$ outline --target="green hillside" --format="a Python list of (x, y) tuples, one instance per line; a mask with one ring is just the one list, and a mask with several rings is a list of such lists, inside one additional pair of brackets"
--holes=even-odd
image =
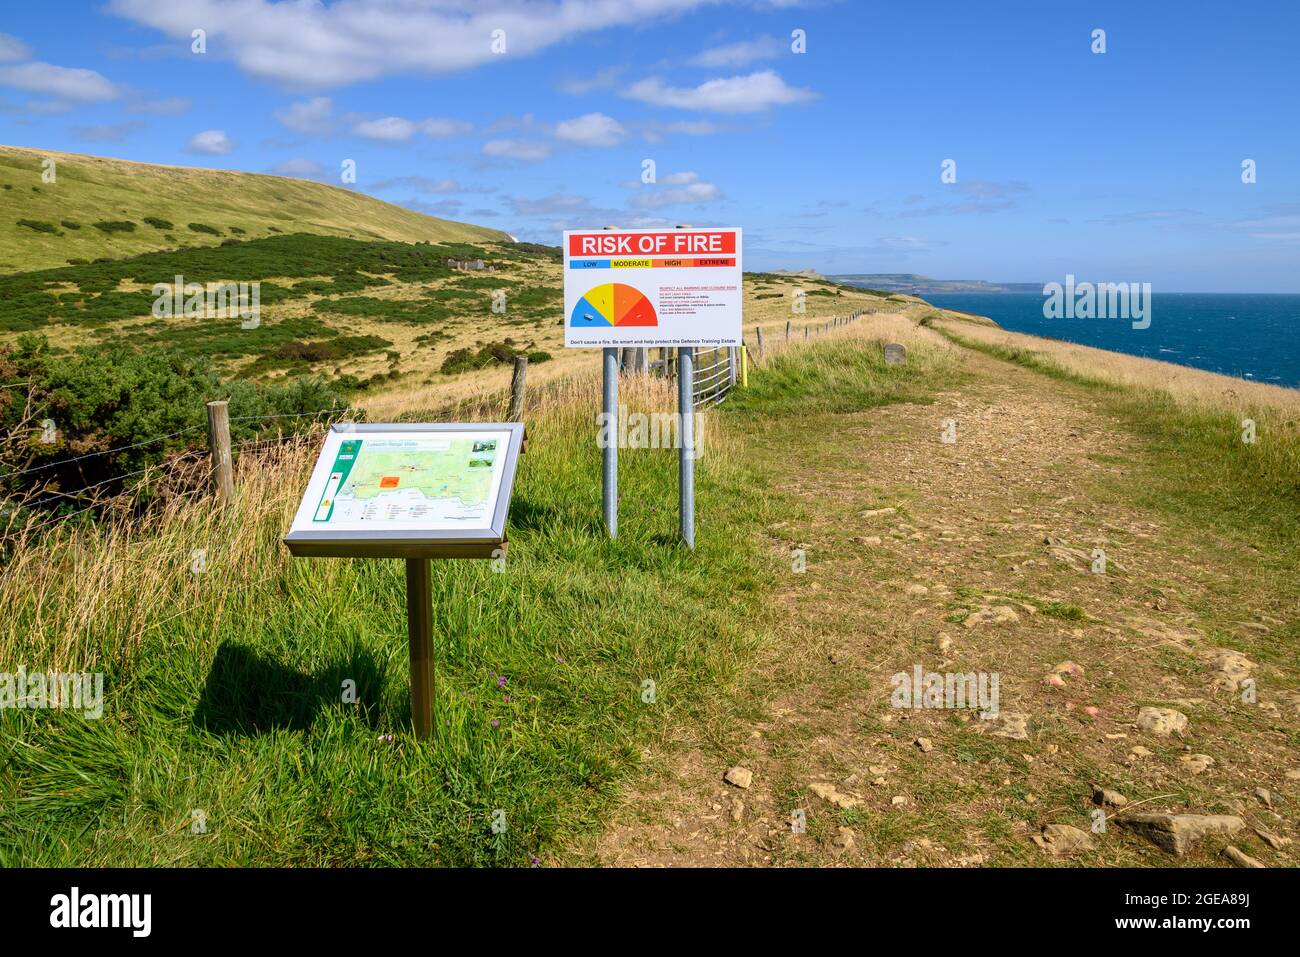
[[(283, 233), (305, 233), (408, 242), (496, 242), (510, 239), (501, 231), (434, 218), (352, 191), (305, 180), (249, 173), (153, 165), (53, 151), (0, 146), (0, 274), (66, 265), (71, 260), (117, 259), (145, 252), (186, 247), (219, 245), (225, 238), (249, 239)], [(42, 183), (42, 161), (55, 160), (56, 182)]]

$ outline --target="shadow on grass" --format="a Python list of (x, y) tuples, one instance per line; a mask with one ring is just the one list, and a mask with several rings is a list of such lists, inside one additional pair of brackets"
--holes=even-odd
[(314, 675), (297, 671), (240, 644), (225, 642), (218, 648), (193, 717), (194, 726), (214, 734), (252, 736), (275, 730), (308, 730), (323, 708), (342, 703), (344, 681), (355, 681), (355, 699), (363, 703), (363, 720), (375, 727), (370, 704), (380, 700), (383, 681), (379, 667), (369, 652), (356, 648), (348, 658)]

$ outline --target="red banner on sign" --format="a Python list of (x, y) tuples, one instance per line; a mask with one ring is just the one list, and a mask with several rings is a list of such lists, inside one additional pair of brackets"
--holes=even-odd
[(731, 231), (672, 231), (575, 233), (569, 236), (569, 256), (642, 256), (711, 255), (734, 254), (736, 250), (736, 234)]

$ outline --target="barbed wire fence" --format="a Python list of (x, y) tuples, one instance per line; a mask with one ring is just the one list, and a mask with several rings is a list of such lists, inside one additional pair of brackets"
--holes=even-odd
[[(257, 454), (314, 433), (336, 421), (364, 419), (364, 410), (335, 405), (327, 409), (300, 413), (268, 413), (228, 417), (222, 434), (213, 434), (212, 425), (196, 425), (154, 436), (145, 440), (41, 462), (20, 469), (0, 470), (0, 481), (7, 485), (18, 479), (39, 480), (27, 488), (0, 488), (0, 543), (29, 536), (92, 511), (129, 510), (136, 507), (139, 488), (163, 486), (167, 497), (200, 495), (217, 488), (220, 474), (231, 467), (235, 454)], [(90, 461), (137, 451), (207, 431), (208, 448), (193, 447), (162, 455), (158, 461), (69, 489), (58, 488), (56, 478), (40, 482), (39, 475)], [(290, 420), (300, 423), (311, 419), (306, 428), (263, 430), (255, 437), (231, 444), (229, 428), (231, 423), (265, 425)], [(209, 460), (206, 468), (198, 467), (205, 459)], [(224, 404), (222, 400), (207, 405)]]
[[(257, 455), (321, 432), (338, 422), (360, 422), (366, 419), (365, 410), (343, 404), (312, 412), (226, 415), (224, 399), (207, 403), (210, 412), (207, 425), (198, 424), (128, 444), (38, 463), (16, 470), (0, 470), (0, 484), (96, 459), (133, 452), (206, 431), (207, 448), (191, 447), (163, 457), (158, 461), (69, 490), (59, 489), (53, 481), (21, 490), (0, 490), (0, 544), (20, 539), (95, 510), (128, 509), (134, 506), (134, 491), (158, 479), (166, 484), (169, 497), (211, 494), (220, 500), (233, 483), (232, 469), (236, 456)], [(750, 361), (763, 362), (768, 355), (815, 341), (827, 333), (856, 322), (871, 310), (860, 310), (841, 316), (755, 326), (743, 337), (741, 346), (696, 349), (693, 400), (696, 408), (720, 405), (738, 387), (746, 383)], [(662, 348), (653, 360), (650, 349), (621, 349), (620, 369), (675, 379), (677, 371), (676, 349)], [(509, 403), (512, 415), (523, 408), (525, 358), (517, 360)], [(255, 424), (277, 428), (263, 428), (255, 437), (231, 443), (231, 427)], [(280, 423), (302, 424), (307, 419), (306, 428), (279, 428)], [(214, 405), (223, 407), (220, 415), (211, 415)], [(71, 511), (48, 511), (67, 506), (77, 506)], [(21, 387), (27, 383), (5, 383), (6, 387)]]
[[(696, 348), (694, 354), (693, 400), (696, 408), (720, 405), (739, 386), (746, 383), (750, 362), (762, 363), (770, 354), (816, 341), (829, 332), (854, 323), (875, 310), (861, 309), (845, 315), (798, 322), (794, 320), (758, 325), (742, 336), (742, 346)], [(656, 358), (646, 357), (652, 349), (621, 349), (620, 367), (624, 372), (645, 371), (652, 375), (675, 378), (677, 371), (676, 349), (658, 348)]]

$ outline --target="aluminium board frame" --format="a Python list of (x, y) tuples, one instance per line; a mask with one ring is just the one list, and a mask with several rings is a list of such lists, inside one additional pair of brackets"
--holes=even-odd
[[(331, 426), (331, 434), (355, 435), (359, 437), (381, 433), (410, 433), (414, 435), (454, 434), (460, 432), (507, 432), (509, 437), (490, 525), (480, 528), (414, 530), (410, 529), (332, 530), (291, 530), (281, 539), (291, 554), (298, 557), (420, 558), (492, 558), (504, 555), (506, 544), (505, 528), (524, 432), (522, 422), (497, 423), (336, 423)], [(308, 489), (322, 469), (329, 471), (323, 452), (314, 467)]]

